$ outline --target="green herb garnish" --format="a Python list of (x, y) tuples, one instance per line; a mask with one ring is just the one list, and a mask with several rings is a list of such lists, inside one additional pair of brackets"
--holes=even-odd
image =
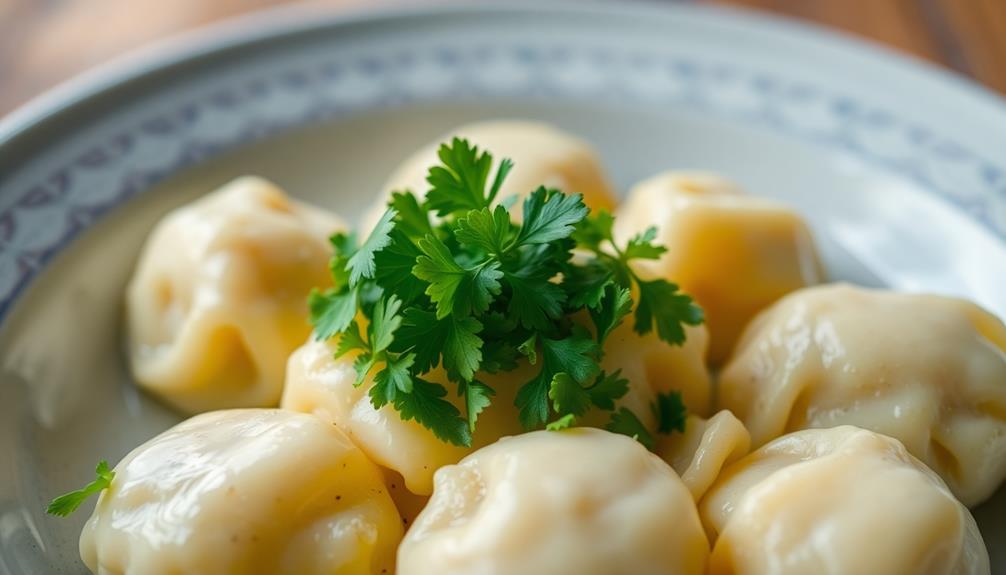
[[(684, 326), (702, 323), (702, 310), (672, 282), (639, 279), (628, 264), (635, 259), (657, 259), (666, 249), (653, 243), (657, 230), (650, 229), (618, 247), (612, 238), (613, 217), (605, 211), (591, 216), (580, 195), (539, 187), (523, 201), (523, 222), (515, 224), (507, 208), (493, 203), (513, 163), (504, 159), (492, 175), (492, 155), (456, 138), (439, 148), (440, 164), (430, 168), (427, 179), (430, 188), (423, 202), (409, 191), (395, 192), (384, 215), (362, 245), (343, 233), (332, 237), (335, 254), (330, 264), (335, 287), (309, 296), (311, 319), (317, 339), (338, 337), (337, 356), (353, 352), (358, 386), (374, 373), (369, 396), (376, 409), (390, 403), (404, 419), (414, 419), (444, 441), (468, 447), (480, 413), (491, 404), (495, 391), (480, 379), (480, 374), (512, 371), (523, 361), (539, 366), (538, 374), (519, 388), (515, 402), (524, 429), (569, 427), (592, 408), (613, 412), (609, 430), (629, 435), (652, 447), (652, 436), (636, 415), (624, 407), (615, 411), (615, 402), (628, 391), (628, 382), (619, 374), (600, 371), (606, 337), (635, 309), (634, 330), (642, 335), (655, 329), (660, 339), (679, 346), (685, 340)], [(678, 395), (663, 395), (652, 405), (660, 433), (680, 429), (685, 413)], [(463, 398), (464, 414), (445, 398), (449, 390), (422, 377), (441, 365), (456, 393)], [(361, 313), (367, 326), (363, 330), (357, 320)], [(574, 257), (575, 247), (589, 255)], [(639, 298), (634, 307), (633, 289)]]
[(96, 478), (81, 489), (62, 495), (52, 500), (47, 509), (47, 513), (61, 517), (65, 517), (72, 513), (89, 497), (109, 487), (115, 476), (115, 472), (111, 470), (106, 460), (101, 460), (95, 470)]

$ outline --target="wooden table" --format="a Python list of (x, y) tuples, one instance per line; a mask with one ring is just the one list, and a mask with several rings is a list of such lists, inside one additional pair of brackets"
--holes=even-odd
[[(180, 31), (262, 7), (285, 3), (290, 0), (86, 0), (0, 0), (0, 115), (72, 75), (129, 50)], [(844, 30), (942, 65), (1006, 95), (1006, 0), (707, 0), (711, 3), (736, 5), (769, 11)], [(379, 3), (374, 0), (314, 0), (335, 10)]]

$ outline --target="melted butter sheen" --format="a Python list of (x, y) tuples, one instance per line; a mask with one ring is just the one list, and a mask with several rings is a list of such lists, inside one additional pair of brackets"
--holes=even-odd
[(279, 403), (287, 357), (310, 332), (306, 299), (312, 287), (330, 284), (327, 263), (331, 253), (328, 235), (344, 227), (334, 216), (290, 200), (281, 190), (261, 178), (245, 177), (167, 215), (156, 227), (144, 247), (135, 273), (127, 289), (126, 304), (131, 366), (136, 382), (182, 411), (192, 413), (228, 407), (271, 407)]
[(980, 575), (990, 573), (988, 554), (973, 518), (935, 474), (908, 453), (897, 440), (848, 425), (829, 429), (799, 431), (779, 438), (727, 468), (700, 503), (701, 516), (713, 543), (708, 574), (713, 575), (740, 574), (917, 574)]
[[(432, 494), (434, 473), (442, 466), (455, 463), (477, 448), (493, 442), (502, 437), (522, 433), (514, 400), (517, 389), (532, 378), (540, 367), (523, 364), (515, 371), (479, 378), (496, 390), (492, 405), (480, 415), (472, 449), (454, 446), (441, 441), (415, 421), (403, 421), (391, 405), (375, 410), (368, 395), (373, 378), (356, 387), (352, 354), (335, 360), (335, 340), (320, 343), (311, 338), (290, 357), (285, 388), (281, 406), (286, 409), (315, 414), (338, 425), (375, 463), (401, 474), (410, 492), (422, 495)], [(710, 379), (704, 364), (707, 337), (704, 327), (688, 328), (688, 342), (683, 346), (670, 346), (651, 334), (641, 337), (631, 330), (631, 322), (626, 321), (609, 336), (602, 368), (610, 372), (619, 369), (630, 382), (630, 390), (617, 404), (633, 410), (651, 430), (656, 424), (650, 406), (657, 393), (674, 389), (680, 391), (690, 410), (704, 415), (710, 402)], [(606, 412), (592, 411), (581, 420), (582, 425), (603, 426), (611, 416)], [(435, 370), (423, 378), (455, 390), (441, 370)], [(463, 399), (450, 390), (445, 399), (454, 402), (464, 413)]]
[(784, 205), (767, 199), (746, 195), (729, 181), (709, 174), (681, 172), (666, 172), (637, 184), (617, 210), (614, 231), (616, 242), (623, 243), (652, 226), (658, 230), (655, 243), (670, 248), (659, 260), (635, 260), (636, 272), (646, 277), (658, 277), (677, 284), (703, 307), (711, 337), (710, 360), (717, 365), (725, 360), (746, 323), (762, 309), (791, 291), (823, 281), (823, 273), (810, 231), (800, 216)]
[(434, 494), (399, 548), (400, 575), (493, 575), (497, 574), (600, 575), (629, 572), (635, 575), (702, 574), (709, 550), (692, 498), (673, 470), (631, 438), (588, 427), (558, 432), (535, 432), (501, 440), (436, 473)]
[(747, 425), (756, 447), (788, 431), (851, 424), (897, 438), (913, 454), (939, 474), (962, 502), (971, 507), (990, 497), (1006, 477), (1006, 326), (989, 313), (968, 301), (931, 295), (903, 294), (839, 284), (806, 289), (788, 296), (753, 320), (721, 375), (719, 405), (734, 412)]
[(395, 549), (402, 535), (402, 521), (384, 487), (380, 471), (335, 427), (312, 416), (276, 410), (252, 409), (212, 412), (191, 418), (134, 450), (115, 467), (116, 475), (109, 489), (103, 493), (80, 538), (81, 557), (92, 572), (107, 575), (177, 575), (223, 573), (238, 575), (364, 575), (393, 572)]

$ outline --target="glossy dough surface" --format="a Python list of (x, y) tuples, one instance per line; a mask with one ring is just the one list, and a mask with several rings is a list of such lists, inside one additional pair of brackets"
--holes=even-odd
[(675, 432), (668, 435), (661, 434), (657, 436), (656, 453), (676, 471), (697, 502), (715, 481), (723, 468), (749, 453), (751, 441), (750, 435), (744, 426), (731, 412), (724, 410), (707, 419), (691, 413), (687, 418), (684, 433)]
[(326, 237), (343, 226), (334, 216), (291, 200), (279, 189), (261, 178), (245, 177), (167, 215), (157, 226), (145, 245), (126, 295), (130, 363), (136, 382), (184, 412), (191, 413), (230, 407), (267, 407), (279, 404), (287, 357), (310, 333), (305, 299), (312, 288), (330, 283), (327, 264), (331, 251)]
[(558, 432), (535, 432), (501, 440), (437, 472), (434, 494), (401, 545), (398, 556), (401, 575), (503, 574), (596, 575), (631, 573), (635, 575), (702, 573), (709, 550), (693, 501), (687, 489), (669, 467), (631, 438), (588, 427)]
[(988, 556), (975, 522), (967, 509), (955, 499), (940, 478), (914, 458), (896, 440), (868, 431), (845, 426), (824, 430), (805, 430), (779, 438), (729, 467), (701, 501), (700, 512), (713, 544), (708, 574), (833, 574), (988, 574), (990, 569)]
[[(517, 409), (513, 404), (517, 389), (536, 374), (540, 366), (521, 365), (517, 370), (499, 375), (486, 374), (482, 380), (496, 390), (492, 405), (480, 415), (472, 449), (447, 444), (414, 421), (403, 421), (391, 405), (375, 410), (367, 393), (372, 385), (372, 379), (356, 388), (352, 354), (335, 360), (335, 341), (319, 342), (312, 339), (291, 355), (282, 403), (283, 408), (316, 414), (338, 425), (378, 464), (401, 474), (409, 490), (426, 496), (432, 492), (434, 472), (441, 466), (457, 462), (475, 448), (491, 443), (504, 436), (522, 433)], [(706, 413), (710, 400), (710, 380), (703, 361), (708, 338), (703, 327), (689, 328), (687, 341), (683, 347), (671, 347), (652, 334), (641, 337), (635, 334), (627, 321), (609, 336), (602, 368), (612, 371), (621, 367), (623, 376), (630, 381), (630, 390), (618, 403), (635, 412), (651, 430), (656, 424), (650, 406), (656, 394), (674, 389), (681, 391), (686, 404), (697, 413)], [(424, 378), (445, 386), (449, 391), (446, 397), (464, 411), (462, 401), (439, 369)], [(602, 426), (607, 422), (607, 414), (592, 412), (582, 420), (582, 424)]]
[(385, 489), (378, 469), (337, 428), (316, 417), (273, 409), (247, 409), (212, 412), (191, 418), (138, 447), (116, 466), (116, 475), (109, 489), (103, 492), (81, 536), (80, 547), (83, 560), (94, 573), (159, 575), (210, 574), (369, 575), (393, 571), (396, 547), (402, 535), (402, 521)]
[(1002, 322), (972, 303), (952, 298), (865, 289), (842, 284), (806, 289), (786, 297), (751, 323), (720, 379), (720, 406), (731, 410), (747, 425), (756, 446), (792, 430), (852, 424), (899, 439), (911, 453), (941, 475), (960, 500), (971, 507), (991, 496), (1006, 476), (1006, 329)]
[(637, 184), (617, 210), (614, 230), (615, 240), (621, 243), (652, 226), (657, 228), (656, 243), (670, 249), (658, 260), (636, 260), (637, 273), (650, 277), (659, 277), (677, 284), (703, 307), (711, 337), (710, 358), (714, 364), (725, 360), (746, 323), (759, 311), (788, 292), (822, 281), (823, 275), (811, 233), (800, 216), (784, 205), (764, 198), (746, 195), (727, 180), (708, 174), (680, 172), (666, 172)]

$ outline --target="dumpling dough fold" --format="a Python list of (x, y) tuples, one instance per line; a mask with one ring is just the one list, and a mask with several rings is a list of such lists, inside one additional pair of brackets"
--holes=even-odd
[(637, 184), (617, 210), (613, 233), (617, 242), (622, 244), (651, 227), (656, 227), (656, 243), (668, 249), (658, 260), (635, 260), (636, 272), (646, 277), (662, 278), (677, 284), (703, 307), (711, 339), (709, 360), (718, 365), (726, 359), (746, 323), (762, 309), (789, 292), (822, 281), (823, 273), (810, 230), (798, 214), (779, 202), (745, 194), (731, 182), (710, 174), (686, 172), (665, 172)]
[(399, 575), (510, 575), (613, 575), (627, 573), (635, 575), (702, 574), (708, 553), (708, 545), (691, 496), (672, 469), (631, 438), (592, 428), (579, 428), (558, 432), (539, 431), (501, 440), (436, 473), (434, 494), (399, 547)]
[(727, 468), (700, 503), (700, 513), (713, 545), (708, 574), (793, 575), (812, 573), (825, 575), (876, 574), (986, 575), (990, 570), (988, 555), (975, 521), (967, 509), (957, 501), (938, 476), (909, 454), (897, 440), (848, 425), (834, 428), (798, 431), (773, 441)]
[(126, 304), (130, 364), (136, 383), (186, 413), (236, 407), (273, 407), (280, 401), (287, 357), (310, 333), (306, 300), (311, 288), (331, 284), (327, 264), (332, 251), (327, 236), (345, 227), (335, 216), (291, 200), (276, 186), (258, 177), (242, 177), (205, 197), (171, 212), (157, 225), (144, 246), (135, 274), (127, 287)]
[(668, 435), (659, 434), (655, 452), (677, 472), (697, 502), (718, 477), (723, 468), (748, 454), (750, 449), (750, 435), (744, 426), (731, 412), (724, 410), (707, 419), (694, 414), (688, 414), (684, 433), (675, 432)]
[(749, 428), (755, 447), (789, 431), (851, 424), (897, 438), (913, 454), (942, 476), (958, 498), (971, 507), (990, 497), (1006, 477), (1006, 325), (987, 312), (966, 300), (931, 295), (905, 294), (837, 284), (805, 289), (791, 294), (758, 316), (747, 329), (719, 382), (719, 406), (733, 411)]
[(402, 535), (402, 521), (385, 489), (379, 469), (335, 427), (313, 416), (272, 409), (244, 409), (213, 412), (195, 416), (136, 448), (117, 465), (111, 486), (103, 492), (80, 537), (81, 557), (92, 572), (103, 575), (202, 575), (221, 572), (233, 575), (373, 575), (393, 572), (396, 549)]

